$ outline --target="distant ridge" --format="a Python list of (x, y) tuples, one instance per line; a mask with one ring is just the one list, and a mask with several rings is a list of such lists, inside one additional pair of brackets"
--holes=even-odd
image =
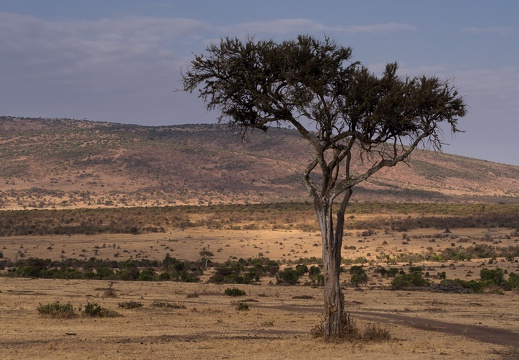
[[(43, 209), (181, 205), (310, 201), (301, 178), (301, 172), (310, 155), (305, 143), (296, 131), (273, 128), (265, 133), (254, 132), (244, 141), (226, 126), (217, 124), (165, 126), (155, 127), (66, 119), (22, 118), (3, 116), (0, 120), (0, 209)], [(446, 202), (494, 202), (519, 203), (519, 167), (453, 155), (419, 150), (412, 155), (409, 166), (402, 164), (390, 169), (384, 169), (356, 188), (353, 201)]]

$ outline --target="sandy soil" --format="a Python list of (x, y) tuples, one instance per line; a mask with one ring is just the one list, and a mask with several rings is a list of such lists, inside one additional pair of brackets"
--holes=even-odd
[[(311, 336), (310, 330), (321, 321), (322, 289), (305, 286), (268, 286), (268, 278), (260, 285), (238, 285), (248, 294), (241, 298), (225, 296), (224, 290), (232, 285), (190, 284), (167, 282), (113, 282), (116, 297), (106, 296), (106, 290), (111, 284), (107, 281), (57, 280), (0, 278), (0, 359), (141, 359), (155, 357), (178, 359), (294, 359), (309, 358), (332, 359), (372, 359), (382, 356), (386, 359), (519, 359), (519, 295), (517, 291), (500, 294), (452, 294), (415, 291), (392, 291), (385, 289), (382, 279), (372, 277), (368, 285), (359, 289), (347, 286), (345, 292), (348, 309), (360, 327), (372, 323), (386, 327), (392, 335), (392, 340), (381, 343), (326, 343)], [(192, 229), (184, 231), (173, 231), (163, 234), (0, 238), (0, 249), (5, 257), (14, 258), (19, 255), (58, 259), (62, 257), (91, 257), (96, 253), (99, 258), (121, 259), (142, 257), (162, 259), (166, 253), (181, 259), (198, 259), (200, 250), (206, 249), (214, 253), (213, 261), (223, 261), (233, 257), (253, 257), (262, 253), (272, 259), (293, 260), (302, 257), (320, 256), (320, 238), (313, 233), (252, 231), (208, 231), (204, 229)], [(356, 250), (345, 250), (345, 257), (366, 256), (369, 260), (381, 252), (389, 253), (426, 251), (429, 246), (449, 246), (461, 238), (469, 238), (476, 243), (488, 239), (489, 229), (459, 229), (456, 238), (430, 242), (417, 236), (424, 232), (409, 232), (405, 235), (412, 240), (403, 245), (403, 234), (349, 235), (345, 246), (355, 246)], [(70, 302), (77, 310), (89, 302), (95, 302), (122, 315), (114, 318), (91, 318), (53, 319), (39, 315), (35, 308), (55, 301)], [(443, 269), (452, 277), (467, 278), (471, 269), (477, 279), (481, 266), (489, 267), (488, 260), (423, 264), (433, 269), (431, 274)], [(510, 230), (491, 231), (493, 239), (501, 246), (516, 244), (515, 239), (508, 236)], [(496, 265), (517, 273), (519, 264), (498, 259)], [(138, 301), (144, 306), (136, 309), (122, 309), (117, 304), (128, 301)], [(237, 311), (236, 301), (247, 301), (249, 311)], [(181, 307), (154, 307), (156, 301)]]

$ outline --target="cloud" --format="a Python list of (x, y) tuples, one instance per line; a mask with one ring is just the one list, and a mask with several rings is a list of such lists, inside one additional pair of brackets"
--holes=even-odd
[(181, 18), (126, 17), (123, 18), (73, 21), (45, 21), (34, 17), (0, 13), (0, 56), (2, 63), (0, 70), (0, 106), (2, 113), (12, 115), (88, 118), (110, 121), (151, 122), (150, 117), (163, 122), (174, 115), (174, 102), (172, 93), (179, 87), (180, 67), (185, 63), (188, 52), (200, 45), (201, 40), (210, 30), (210, 25), (205, 22)]
[[(118, 75), (124, 78), (132, 72), (140, 71), (147, 73), (153, 72), (154, 67), (172, 65), (182, 53), (181, 46), (192, 41), (198, 41), (198, 36), (208, 30), (207, 23), (194, 20), (179, 18), (130, 17), (117, 19), (103, 19), (92, 21), (66, 21), (48, 22), (31, 17), (0, 13), (0, 57), (10, 60), (8, 65), (15, 74), (29, 76), (33, 79), (44, 78), (67, 82), (81, 75), (95, 76), (102, 73), (105, 79)], [(3, 72), (9, 70), (4, 66)]]
[[(0, 54), (3, 59), (11, 59), (10, 65), (18, 68), (25, 67), (29, 70), (33, 68), (43, 76), (52, 77), (58, 75), (67, 76), (108, 67), (115, 71), (131, 68), (146, 63), (150, 66), (159, 62), (170, 61), (180, 54), (182, 45), (194, 41), (198, 41), (197, 36), (207, 30), (208, 25), (200, 21), (179, 18), (163, 19), (159, 18), (141, 17), (114, 19), (104, 19), (92, 21), (76, 21), (46, 22), (36, 18), (0, 13)], [(41, 71), (47, 69), (50, 73)]]
[(223, 33), (258, 34), (258, 33), (269, 34), (278, 34), (283, 35), (293, 33), (329, 32), (340, 33), (352, 33), (384, 34), (397, 32), (414, 30), (413, 26), (407, 24), (397, 23), (391, 23), (364, 25), (336, 26), (326, 25), (313, 20), (301, 18), (294, 18), (292, 19), (280, 19), (267, 21), (249, 22), (245, 22), (222, 27), (218, 29)]

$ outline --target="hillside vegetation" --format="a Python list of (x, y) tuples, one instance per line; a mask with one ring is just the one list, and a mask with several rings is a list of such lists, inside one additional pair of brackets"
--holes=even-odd
[[(284, 129), (270, 129), (265, 133), (253, 132), (245, 140), (223, 125), (190, 125), (150, 127), (78, 120), (0, 117), (0, 209), (50, 209), (184, 205), (202, 205), (295, 202), (303, 202), (309, 200), (300, 175), (311, 154), (306, 144), (295, 131)], [(383, 170), (355, 189), (354, 201), (519, 203), (519, 167), (452, 155), (419, 150), (414, 153), (409, 163)]]

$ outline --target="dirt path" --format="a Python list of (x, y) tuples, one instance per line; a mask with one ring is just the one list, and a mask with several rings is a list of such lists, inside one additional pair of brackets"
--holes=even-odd
[(378, 313), (362, 311), (352, 311), (351, 314), (365, 320), (375, 320), (386, 319), (394, 323), (415, 328), (422, 330), (439, 332), (449, 334), (463, 336), (479, 341), (513, 347), (519, 349), (519, 334), (510, 331), (484, 326), (472, 325), (449, 323), (441, 321), (386, 313)]
[[(360, 319), (376, 321), (387, 320), (393, 323), (428, 331), (433, 331), (442, 333), (467, 337), (475, 340), (498, 345), (508, 346), (519, 349), (519, 335), (511, 331), (485, 326), (451, 323), (435, 320), (389, 313), (384, 313), (368, 311), (354, 311), (349, 312), (350, 314)], [(311, 306), (305, 307), (284, 305), (286, 306), (274, 306), (276, 308), (289, 311), (310, 312), (322, 312), (321, 308)]]

